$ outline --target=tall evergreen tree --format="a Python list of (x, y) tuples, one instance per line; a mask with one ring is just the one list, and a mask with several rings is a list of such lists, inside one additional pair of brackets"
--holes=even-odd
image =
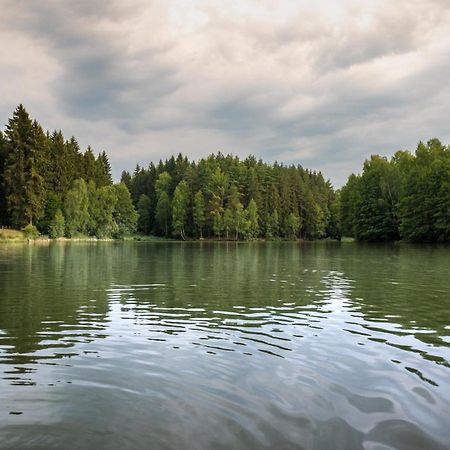
[(96, 176), (95, 180), (97, 187), (108, 186), (112, 184), (111, 168), (108, 157), (105, 151), (99, 154), (95, 162), (96, 170)]
[(11, 224), (16, 227), (22, 227), (27, 224), (31, 224), (42, 215), (46, 196), (45, 183), (43, 175), (45, 163), (44, 157), (45, 153), (46, 139), (41, 127), (30, 118), (23, 105), (19, 105), (8, 123), (5, 134), (6, 146), (3, 180), (6, 197), (6, 204)]

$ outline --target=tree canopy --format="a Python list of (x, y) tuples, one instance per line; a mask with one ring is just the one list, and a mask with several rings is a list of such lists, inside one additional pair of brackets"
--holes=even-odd
[(344, 186), (336, 191), (320, 172), (305, 169), (301, 165), (269, 164), (250, 156), (244, 159), (218, 152), (196, 161), (189, 161), (186, 156), (179, 154), (145, 168), (137, 165), (132, 174), (123, 170), (119, 184), (113, 184), (110, 162), (105, 151), (95, 154), (90, 146), (82, 153), (75, 137), (66, 139), (61, 131), (45, 132), (36, 120), (32, 119), (23, 106), (19, 104), (0, 136), (0, 225), (16, 228), (36, 226), (38, 231), (53, 237), (88, 235), (100, 237), (122, 237), (136, 232), (176, 238), (259, 239), (317, 239), (350, 236), (363, 241), (389, 241), (403, 239), (420, 242), (450, 242), (450, 148), (436, 139), (418, 145), (415, 154), (399, 150), (391, 159), (374, 154), (365, 162), (360, 175), (351, 174)]

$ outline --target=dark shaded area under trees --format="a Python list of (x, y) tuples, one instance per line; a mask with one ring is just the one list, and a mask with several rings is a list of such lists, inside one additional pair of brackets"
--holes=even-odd
[(36, 227), (38, 231), (51, 237), (67, 237), (88, 236), (120, 238), (137, 232), (147, 235), (183, 238), (210, 238), (231, 240), (266, 238), (340, 239), (341, 235), (350, 236), (363, 241), (389, 241), (403, 238), (411, 241), (450, 242), (450, 149), (434, 139), (425, 144), (420, 143), (415, 154), (400, 150), (390, 159), (376, 155), (366, 161), (361, 175), (351, 175), (343, 188), (336, 191), (321, 173), (305, 169), (299, 165), (269, 164), (250, 156), (242, 160), (233, 155), (213, 154), (196, 162), (190, 161), (182, 154), (143, 168), (138, 165), (133, 173), (123, 172), (119, 183), (113, 185), (109, 161), (105, 151), (95, 156), (90, 146), (83, 154), (74, 136), (67, 141), (61, 132), (45, 133), (40, 125), (30, 117), (23, 106), (18, 105), (0, 138), (0, 225), (13, 228)]

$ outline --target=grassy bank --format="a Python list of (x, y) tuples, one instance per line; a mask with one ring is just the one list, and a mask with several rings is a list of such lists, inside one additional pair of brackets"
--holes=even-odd
[(24, 233), (22, 231), (9, 229), (0, 229), (0, 242), (25, 242), (26, 240)]

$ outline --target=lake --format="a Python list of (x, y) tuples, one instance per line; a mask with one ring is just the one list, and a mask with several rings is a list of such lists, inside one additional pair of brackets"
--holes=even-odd
[(102, 242), (96, 243), (52, 243), (48, 245), (0, 245), (0, 448), (85, 449), (160, 449), (378, 449), (450, 449), (450, 247), (343, 243), (189, 243)]

